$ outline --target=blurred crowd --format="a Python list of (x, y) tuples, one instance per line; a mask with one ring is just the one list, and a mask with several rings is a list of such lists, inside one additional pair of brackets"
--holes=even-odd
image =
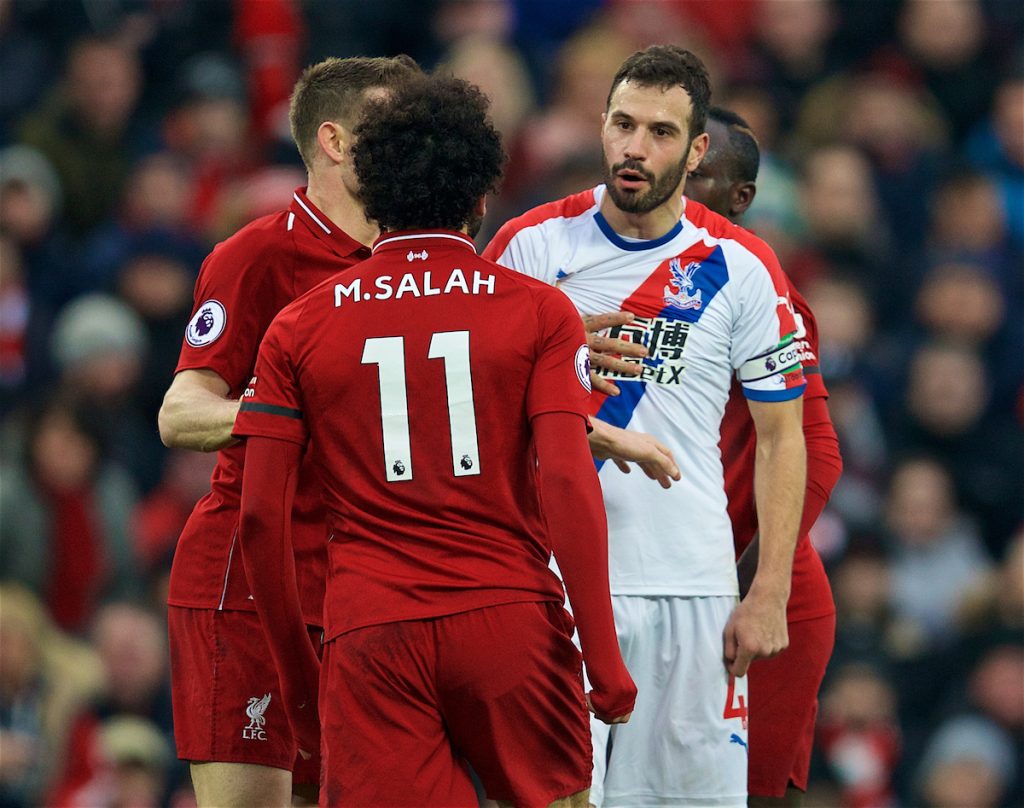
[(164, 618), (166, 580), (176, 538), (195, 501), (207, 490), (213, 456), (164, 450), (156, 431), (156, 412), (174, 369), (197, 272), (210, 247), (252, 219), (285, 206), (305, 175), (287, 130), (287, 97), (302, 66), (328, 56), (410, 54), (428, 68), (441, 67), (480, 84), (511, 156), (502, 193), (491, 201), (480, 244), (512, 214), (601, 181), (600, 118), (614, 70), (635, 49), (657, 42), (679, 43), (703, 56), (715, 81), (714, 100), (750, 121), (763, 150), (759, 191), (746, 223), (769, 242), (818, 317), (823, 368), (846, 469), (812, 536), (830, 571), (838, 610), (838, 645), (823, 690), (808, 806), (1007, 806), (1024, 804), (1024, 44), (1024, 5), (1012, 0), (317, 0), (0, 0), (0, 784), (0, 806), (184, 806), (193, 804), (184, 768), (174, 760)]

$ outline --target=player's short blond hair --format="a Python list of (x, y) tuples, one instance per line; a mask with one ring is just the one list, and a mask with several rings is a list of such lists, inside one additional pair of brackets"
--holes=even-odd
[(395, 57), (375, 57), (329, 58), (308, 67), (298, 79), (290, 99), (289, 118), (293, 139), (307, 168), (311, 167), (317, 133), (322, 122), (329, 121), (340, 123), (348, 128), (354, 127), (368, 90), (376, 88), (395, 88), (410, 77), (421, 73), (419, 66), (411, 57), (400, 55)]

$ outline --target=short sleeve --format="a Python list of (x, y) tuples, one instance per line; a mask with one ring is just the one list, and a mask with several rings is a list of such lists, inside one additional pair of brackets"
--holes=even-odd
[(246, 241), (253, 249), (246, 249), (242, 241), (243, 234), (217, 247), (205, 260), (195, 287), (193, 313), (187, 324), (176, 371), (201, 368), (213, 370), (227, 382), (231, 390), (239, 390), (250, 375), (262, 336), (276, 313), (276, 296), (261, 282), (278, 270), (273, 266), (256, 266), (253, 261), (257, 255), (265, 262), (266, 251)]
[(772, 252), (765, 246), (766, 258), (753, 258), (745, 265), (739, 279), (730, 359), (746, 398), (758, 401), (784, 401), (799, 397), (806, 386), (795, 337), (797, 327), (789, 294), (788, 283)]
[(292, 363), (289, 342), (293, 330), (287, 317), (282, 315), (271, 324), (260, 347), (254, 374), (244, 392), (232, 434), (238, 437), (260, 436), (284, 440), (304, 445), (308, 439), (308, 431), (302, 410), (301, 397)]
[(545, 287), (536, 291), (539, 335), (538, 351), (528, 385), (526, 399), (527, 415), (531, 418), (547, 412), (563, 412), (578, 413), (583, 419), (587, 417), (591, 386), (589, 352), (581, 318), (573, 305), (565, 294), (554, 288)]

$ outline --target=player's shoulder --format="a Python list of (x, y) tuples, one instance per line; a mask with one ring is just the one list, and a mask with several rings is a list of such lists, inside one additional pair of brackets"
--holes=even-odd
[(795, 310), (801, 313), (804, 317), (813, 321), (814, 316), (810, 306), (800, 291), (789, 278), (789, 291), (791, 300)]
[(501, 227), (488, 246), (484, 254), (489, 257), (498, 257), (503, 253), (513, 239), (525, 232), (542, 232), (550, 229), (552, 225), (569, 222), (577, 219), (596, 207), (597, 203), (595, 188), (590, 188), (572, 195), (537, 206), (516, 217), (509, 220)]
[(506, 284), (521, 296), (529, 311), (533, 312), (540, 320), (559, 319), (569, 316), (576, 320), (580, 317), (570, 298), (561, 290), (547, 281), (507, 268), (481, 256), (482, 261), (502, 279), (502, 283)]
[(321, 281), (285, 305), (279, 312), (275, 318), (283, 323), (294, 323), (302, 318), (316, 314), (320, 315), (335, 308), (333, 302), (335, 298), (335, 286), (345, 275), (345, 271), (340, 271)]
[(765, 269), (772, 274), (784, 275), (773, 249), (764, 241), (752, 232), (694, 200), (687, 198), (684, 216), (694, 227), (704, 231), (735, 259), (749, 257), (753, 261), (745, 262)]
[(231, 236), (215, 245), (207, 260), (207, 264), (229, 264), (238, 270), (255, 264), (257, 259), (262, 266), (279, 259), (290, 259), (294, 250), (294, 239), (288, 225), (290, 213), (286, 209), (278, 212), (263, 216), (245, 225)]
[(809, 346), (816, 354), (818, 343), (818, 326), (813, 312), (809, 304), (790, 279), (788, 288), (790, 300), (798, 323), (798, 337), (806, 340)]

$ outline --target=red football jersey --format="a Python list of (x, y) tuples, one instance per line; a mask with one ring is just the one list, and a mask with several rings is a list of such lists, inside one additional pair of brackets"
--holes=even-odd
[[(254, 221), (215, 248), (202, 267), (195, 290), (195, 310), (187, 328), (177, 370), (209, 368), (222, 377), (230, 387), (229, 396), (240, 397), (252, 375), (261, 339), (279, 310), (316, 285), (370, 255), (370, 251), (336, 227), (299, 189), (295, 192), (290, 209)], [(175, 606), (254, 610), (236, 541), (244, 457), (244, 444), (221, 449), (211, 481), (211, 491), (197, 504), (179, 539), (172, 567), (168, 602)], [(322, 597), (326, 572), (325, 515), (313, 464), (303, 463), (293, 509), (293, 538), (304, 617), (312, 625), (322, 624)]]
[(269, 329), (235, 425), (236, 434), (311, 443), (318, 462), (331, 529), (327, 594), (324, 608), (326, 639), (367, 625), (445, 615), (501, 603), (563, 599), (562, 585), (548, 567), (550, 547), (541, 510), (529, 419), (545, 412), (586, 413), (589, 394), (589, 364), (584, 331), (575, 308), (561, 291), (479, 258), (467, 236), (451, 232), (390, 234), (377, 242), (371, 259), (320, 286), (285, 309)]
[[(754, 494), (754, 468), (756, 437), (748, 406), (738, 383), (733, 381), (720, 429), (720, 445), (723, 461), (725, 490), (728, 498), (728, 511), (732, 524), (737, 559), (755, 537), (758, 526)], [(799, 536), (794, 555), (791, 592), (787, 614), (790, 621), (821, 616), (834, 612), (831, 590), (820, 558), (806, 535)], [(804, 394), (805, 401), (816, 398), (827, 398), (828, 393), (821, 375), (818, 359), (818, 338), (817, 325), (809, 306), (791, 283), (790, 294), (795, 311), (798, 328), (796, 340), (807, 384)]]

